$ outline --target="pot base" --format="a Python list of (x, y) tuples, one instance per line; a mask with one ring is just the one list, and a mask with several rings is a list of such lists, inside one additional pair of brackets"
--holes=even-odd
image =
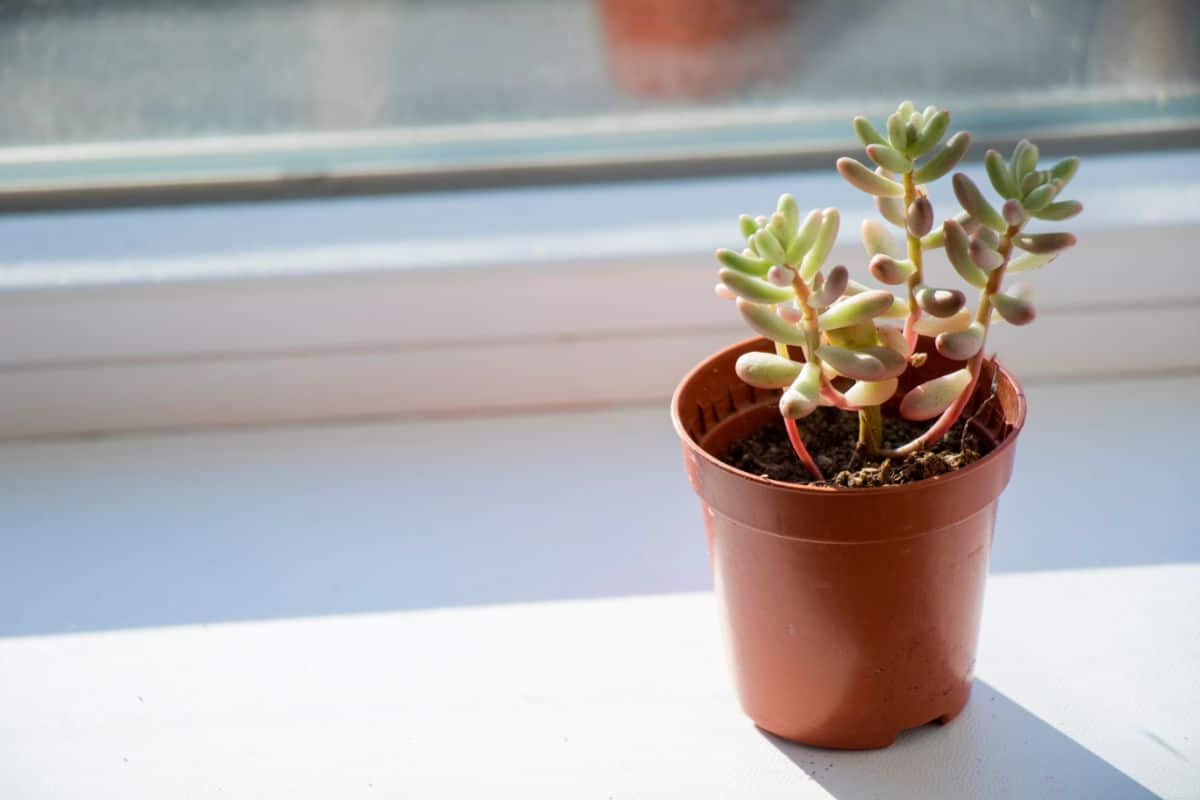
[(843, 729), (822, 731), (818, 730), (798, 730), (787, 725), (767, 720), (755, 719), (753, 714), (747, 713), (758, 728), (774, 736), (805, 746), (836, 750), (869, 750), (884, 749), (894, 744), (901, 733), (934, 724), (941, 726), (948, 724), (961, 714), (970, 700), (970, 683), (963, 691), (956, 692), (945, 707), (949, 710), (925, 722), (901, 729), (872, 730), (866, 728), (854, 731), (851, 736)]

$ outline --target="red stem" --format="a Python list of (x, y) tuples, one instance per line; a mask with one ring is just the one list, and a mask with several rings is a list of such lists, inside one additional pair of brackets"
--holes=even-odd
[(795, 420), (785, 417), (784, 421), (789, 439), (797, 456), (808, 470), (815, 480), (824, 481), (823, 475), (809, 453), (801, 437)]
[(978, 380), (983, 358), (983, 348), (969, 363), (971, 379), (969, 384), (950, 407), (945, 410), (932, 427), (920, 436), (899, 448), (882, 453), (888, 457), (902, 457), (918, 451), (937, 441), (949, 431), (959, 419), (973, 395)]

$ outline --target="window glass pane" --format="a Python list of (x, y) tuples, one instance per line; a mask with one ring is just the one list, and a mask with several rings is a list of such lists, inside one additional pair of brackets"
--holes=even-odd
[(885, 3), (844, 0), (452, 0), (289, 2), (282, 0), (184, 2), (45, 0), (0, 5), (0, 191), (39, 187), (317, 176), (430, 173), (463, 169), (824, 151), (849, 141), (848, 115), (865, 112), (881, 118), (902, 98), (949, 107), (979, 136), (1037, 135), (1110, 136), (1191, 135), (1200, 120), (1200, 4), (1187, 0), (895, 0)]

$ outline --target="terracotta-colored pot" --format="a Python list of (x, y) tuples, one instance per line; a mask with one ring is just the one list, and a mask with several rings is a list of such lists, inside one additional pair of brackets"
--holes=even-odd
[(789, 0), (597, 0), (603, 25), (610, 69), (616, 82), (634, 94), (661, 97), (702, 97), (729, 92), (762, 79), (777, 79), (787, 72)]
[[(765, 339), (752, 339), (727, 348), (697, 366), (679, 385), (672, 403), (673, 421), (682, 440), (687, 474), (702, 502), (717, 596), (727, 628), (738, 692), (745, 712), (762, 728), (789, 739), (821, 747), (863, 749), (889, 746), (901, 731), (933, 721), (947, 722), (963, 709), (969, 696), (997, 500), (1009, 479), (1027, 404), (1017, 383), (1000, 367), (995, 400), (982, 407), (972, 425), (997, 445), (987, 456), (961, 470), (911, 484), (861, 489), (810, 487), (770, 480), (737, 470), (719, 460), (731, 443), (777, 418), (777, 391), (754, 390), (735, 377), (734, 362), (743, 352), (773, 349)], [(961, 366), (941, 359), (926, 340), (922, 340), (930, 361), (903, 377), (904, 387)], [(968, 414), (991, 393), (992, 366), (986, 366)]]

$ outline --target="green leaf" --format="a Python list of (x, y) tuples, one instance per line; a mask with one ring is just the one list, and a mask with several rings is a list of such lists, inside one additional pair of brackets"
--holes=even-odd
[(801, 224), (795, 238), (789, 247), (786, 254), (788, 264), (794, 265), (799, 263), (812, 246), (819, 232), (823, 218), (821, 210), (813, 209), (805, 218)]
[(734, 270), (748, 275), (760, 277), (764, 276), (772, 265), (766, 260), (746, 256), (728, 249), (718, 249), (715, 254), (720, 263)]
[(1048, 205), (1035, 212), (1033, 216), (1044, 220), (1059, 221), (1072, 218), (1082, 212), (1083, 208), (1082, 204), (1077, 201), (1060, 201)]
[(940, 289), (921, 285), (915, 290), (914, 296), (920, 308), (933, 316), (940, 318), (948, 318), (954, 316), (965, 304), (965, 296), (960, 290)]
[(766, 303), (773, 304), (792, 300), (796, 295), (790, 287), (778, 287), (768, 282), (731, 269), (723, 268), (718, 273), (720, 281), (740, 297), (759, 303)]
[(1076, 245), (1076, 238), (1073, 234), (1061, 232), (1053, 233), (1027, 234), (1015, 237), (1014, 242), (1021, 249), (1031, 253), (1041, 254), (1057, 252)]
[(871, 144), (866, 147), (867, 155), (878, 165), (899, 173), (905, 173), (911, 171), (913, 166), (911, 160), (898, 151), (886, 145)]
[(884, 145), (888, 144), (887, 140), (877, 131), (867, 118), (860, 116), (856, 116), (853, 121), (853, 127), (856, 134), (864, 146), (873, 144)]
[(895, 299), (891, 293), (883, 290), (869, 290), (842, 299), (820, 315), (818, 321), (822, 329), (827, 330), (845, 327), (879, 316), (889, 309)]
[(888, 141), (893, 148), (899, 151), (904, 152), (907, 148), (907, 143), (906, 120), (901, 117), (898, 113), (894, 113), (887, 119), (887, 129)]
[(1054, 180), (1031, 191), (1022, 201), (1022, 205), (1026, 211), (1033, 213), (1039, 211), (1048, 205), (1057, 196), (1063, 185), (1061, 181)]
[(1039, 269), (1057, 258), (1059, 252), (1055, 251), (1047, 253), (1023, 253), (1011, 258), (1006, 269), (1006, 273), (1014, 273)]
[(888, 221), (900, 227), (905, 227), (905, 217), (904, 206), (902, 198), (896, 197), (876, 197), (876, 206), (880, 214)]
[(861, 238), (867, 255), (872, 256), (883, 253), (899, 258), (903, 256), (903, 251), (886, 226), (876, 220), (868, 218), (863, 220), (861, 227)]
[(978, 322), (974, 322), (964, 330), (938, 334), (935, 340), (935, 347), (940, 354), (953, 360), (965, 361), (975, 356), (983, 346), (985, 340), (986, 330), (983, 324)]
[(750, 328), (763, 336), (776, 342), (789, 345), (802, 346), (806, 344), (804, 330), (779, 318), (773, 309), (768, 306), (755, 303), (744, 298), (739, 298), (736, 303), (739, 312)]
[(1001, 215), (987, 201), (972, 180), (965, 173), (955, 173), (952, 182), (955, 194), (960, 204), (967, 213), (988, 227), (999, 232), (1007, 231), (1007, 227)]
[(775, 264), (786, 264), (786, 257), (784, 247), (770, 229), (764, 229), (756, 233), (753, 240), (754, 247), (761, 256)]
[(1019, 194), (1017, 183), (1009, 171), (1002, 155), (994, 149), (989, 149), (985, 155), (984, 163), (990, 181), (999, 195), (1007, 199), (1017, 198)]
[(1012, 289), (1010, 293), (1002, 292), (991, 295), (991, 303), (997, 313), (1007, 322), (1014, 325), (1023, 325), (1032, 322), (1036, 315), (1036, 311), (1033, 302), (1032, 288), (1024, 284), (1020, 284)]
[(945, 247), (948, 258), (952, 265), (961, 277), (968, 283), (978, 288), (984, 288), (987, 283), (987, 275), (974, 264), (969, 255), (969, 239), (965, 230), (957, 220), (951, 219), (944, 222), (943, 229), (945, 240)]
[(783, 215), (785, 222), (785, 241), (789, 242), (793, 241), (798, 232), (800, 224), (799, 208), (796, 199), (790, 194), (784, 193), (779, 199), (777, 206), (778, 212)]
[(970, 143), (970, 134), (964, 131), (960, 131), (951, 137), (943, 147), (913, 173), (913, 180), (917, 183), (930, 183), (942, 177), (955, 167), (966, 153)]
[(919, 134), (909, 150), (913, 158), (920, 157), (934, 148), (941, 140), (947, 131), (950, 120), (950, 112), (942, 109), (931, 116), (926, 116)]
[(757, 388), (766, 389), (781, 389), (790, 386), (800, 374), (804, 364), (771, 353), (759, 352), (748, 352), (739, 357), (735, 364), (735, 372), (742, 381)]
[(785, 417), (792, 419), (799, 419), (812, 413), (817, 407), (819, 403), (821, 376), (821, 369), (812, 363), (805, 363), (799, 375), (793, 383), (782, 395), (779, 402), (780, 413)]
[(970, 385), (972, 381), (970, 370), (964, 368), (923, 383), (908, 392), (901, 401), (899, 410), (902, 418), (919, 421), (934, 418), (949, 408)]
[(897, 259), (885, 253), (879, 253), (873, 257), (869, 263), (868, 268), (873, 277), (885, 284), (892, 285), (903, 285), (915, 271), (915, 265), (910, 261)]
[(1009, 166), (1014, 181), (1018, 183), (1029, 173), (1035, 169), (1039, 158), (1038, 148), (1027, 139), (1021, 139), (1015, 147)]
[(739, 229), (744, 238), (748, 239), (758, 232), (759, 227), (753, 218), (747, 214), (743, 214), (738, 217)]
[(836, 208), (827, 208), (822, 214), (821, 225), (812, 246), (805, 255), (798, 268), (801, 279), (807, 282), (811, 281), (816, 273), (821, 269), (835, 242), (840, 222), (840, 215)]
[(884, 197), (898, 197), (903, 196), (904, 190), (901, 184), (886, 178), (872, 171), (860, 162), (848, 157), (842, 157), (836, 162), (839, 173), (852, 185), (869, 194)]
[(1079, 157), (1069, 157), (1057, 163), (1049, 170), (1052, 177), (1063, 181), (1064, 185), (1070, 181), (1077, 172), (1080, 162)]

